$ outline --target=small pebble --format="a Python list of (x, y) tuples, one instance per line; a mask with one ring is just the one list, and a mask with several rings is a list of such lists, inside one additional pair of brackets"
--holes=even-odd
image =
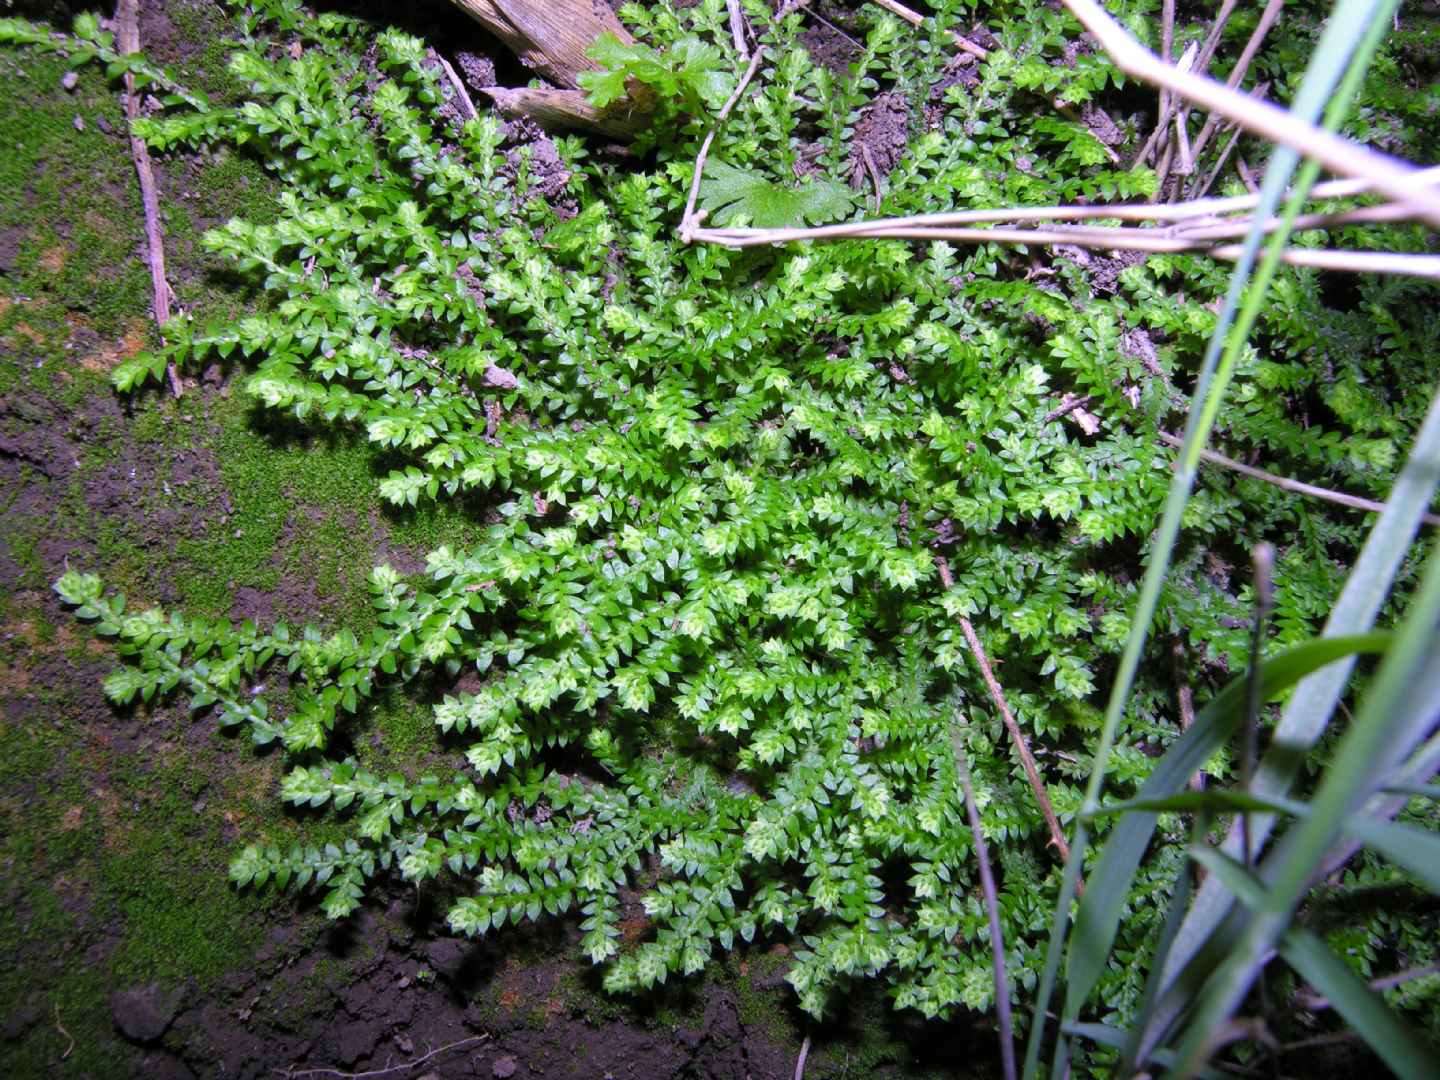
[(74, 71), (69, 71), (62, 77), (61, 82), (62, 88), (68, 91), (73, 91), (78, 84), (79, 78), (78, 74)]
[(74, 117), (72, 122), (75, 129), (79, 132), (84, 132), (86, 128), (85, 122), (81, 116), (77, 114)]

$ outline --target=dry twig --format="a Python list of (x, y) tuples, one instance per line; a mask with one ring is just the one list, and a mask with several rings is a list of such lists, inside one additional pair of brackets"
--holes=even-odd
[[(1031, 787), (1050, 832), (1051, 842), (1059, 852), (1062, 863), (1069, 859), (1069, 849), (1043, 781), (1039, 775), (1033, 755), (995, 677), (988, 658), (969, 619), (960, 615), (958, 622), (979, 667), (992, 701), (999, 712), (1014, 744)], [(935, 561), (944, 589), (952, 588), (954, 581), (948, 562), (943, 556), (935, 555)]]
[[(1240, 462), (1209, 449), (1201, 450), (1201, 459), (1273, 485), (1287, 491), (1306, 495), (1339, 505), (1380, 514), (1385, 508), (1383, 503), (1357, 496), (1321, 487), (1278, 475)], [(1161, 441), (1173, 447), (1182, 446), (1182, 440), (1169, 432), (1162, 431), (1158, 433)], [(1426, 512), (1421, 518), (1422, 522), (1433, 527), (1440, 527), (1440, 516)]]
[[(136, 95), (133, 74), (128, 71), (124, 74), (124, 109), (130, 128), (129, 142), (141, 193), (147, 246), (147, 260), (151, 272), (154, 318), (161, 329), (170, 320), (172, 294), (166, 278), (163, 237), (156, 183), (146, 143), (134, 133), (134, 124), (140, 117), (140, 106)], [(115, 17), (118, 51), (123, 54), (140, 52), (139, 25), (139, 0), (118, 0)], [(167, 376), (173, 395), (178, 399), (182, 394), (182, 388), (175, 363), (167, 364)]]
[[(1177, 692), (1177, 701), (1182, 732), (1189, 730), (1195, 722), (1194, 699), (1193, 689), (1185, 677), (1189, 666), (1186, 661), (1185, 650), (1180, 640), (1176, 639), (1172, 647), (1172, 654)], [(1190, 778), (1187, 785), (1193, 790), (1199, 792), (1205, 789), (1205, 774), (1202, 766)]]
[[(1213, 186), (1226, 165), (1231, 154), (1238, 144), (1243, 129), (1237, 125), (1228, 124), (1224, 125), (1229, 131), (1229, 138), (1218, 156), (1213, 168), (1200, 184), (1191, 190), (1189, 197), (1193, 199), (1204, 198)], [(1271, 84), (1267, 81), (1259, 84), (1250, 92), (1252, 97), (1263, 100)], [(1201, 135), (1205, 135), (1205, 129), (1202, 129)]]
[(747, 62), (750, 58), (750, 53), (746, 40), (745, 20), (740, 4), (740, 0), (727, 0), (729, 23), (734, 46), (741, 59)]
[(60, 1056), (61, 1061), (67, 1060), (76, 1045), (76, 1041), (73, 1036), (61, 1023), (59, 1006), (58, 1001), (54, 1003), (55, 1027), (57, 1032), (69, 1040), (69, 1044)]
[[(1440, 963), (1408, 969), (1370, 982), (1370, 988), (1378, 992), (1394, 988), (1414, 980), (1440, 974)], [(1303, 989), (1295, 995), (1296, 1004), (1310, 1011), (1324, 1011), (1334, 1007), (1330, 1000), (1311, 991)]]
[[(854, 238), (1048, 245), (1070, 244), (1100, 249), (1169, 253), (1193, 251), (1231, 261), (1244, 255), (1241, 243), (1214, 245), (1215, 235), (1201, 237), (1192, 226), (1223, 229), (1222, 235), (1241, 235), (1250, 223), (1201, 221), (1205, 215), (1255, 207), (1259, 196), (1222, 200), (1202, 200), (1177, 206), (1053, 207), (914, 216), (812, 228), (770, 229), (706, 229), (695, 209), (704, 163), (715, 133), (753, 77), (762, 52), (759, 48), (697, 155), (690, 193), (678, 232), (684, 242), (713, 242), (735, 247), (824, 239)], [(1395, 199), (1395, 209), (1374, 208), (1350, 213), (1376, 216), (1346, 220), (1390, 220), (1392, 215), (1440, 222), (1440, 169), (1421, 170), (1323, 131), (1274, 106), (1193, 73), (1172, 67), (1137, 43), (1092, 0), (1064, 0), (1071, 11), (1103, 45), (1122, 69), (1235, 121), (1241, 127), (1304, 152), (1335, 171), (1358, 178), (1316, 186), (1311, 198), (1343, 197), (1374, 189)], [(1336, 270), (1407, 274), (1440, 279), (1440, 256), (1289, 247), (1280, 256), (1288, 264)], [(962, 223), (1107, 219), (1188, 221), (1186, 229), (1117, 229), (1089, 227), (1042, 229), (967, 229), (954, 227)], [(875, 0), (913, 24), (923, 18), (894, 0)], [(1342, 221), (1342, 216), (1311, 215), (1304, 226), (1314, 228)], [(781, 8), (781, 17), (798, 5), (791, 0)], [(1265, 224), (1266, 232), (1279, 226), (1274, 220)], [(1242, 160), (1237, 159), (1243, 178), (1247, 173)]]
[(968, 765), (958, 732), (951, 737), (957, 769), (962, 787), (967, 817), (970, 825), (990, 933), (997, 1024), (1001, 1050), (1002, 1072), (1006, 1080), (1015, 1080), (1017, 1075), (1014, 1051), (1013, 1028), (1003, 934), (1000, 920), (997, 894), (980, 817), (973, 790)]
[(1129, 35), (1095, 0), (1063, 0), (1066, 7), (1106, 50), (1117, 67), (1136, 78), (1166, 87), (1182, 98), (1240, 124), (1250, 131), (1294, 150), (1342, 176), (1364, 177), (1374, 189), (1411, 208), (1413, 215), (1435, 225), (1440, 225), (1440, 193), (1417, 186), (1415, 166), (1388, 156), (1302, 121), (1288, 112), (1192, 72), (1182, 72), (1168, 65)]
[(292, 1080), (299, 1077), (316, 1076), (332, 1076), (350, 1080), (388, 1075), (413, 1069), (444, 1053), (489, 1040), (489, 1034), (482, 1034), (457, 1041), (438, 1048), (416, 1059), (386, 1068), (359, 1072), (346, 1072), (330, 1068), (315, 1068), (298, 1070), (293, 1067), (273, 1070), (278, 1074)]
[(478, 119), (478, 113), (463, 81), (451, 63), (436, 51), (434, 55), (447, 79), (456, 93), (458, 99), (468, 120)]
[[(1283, 9), (1284, 0), (1269, 0), (1257, 25), (1225, 83), (1233, 90), (1239, 87), (1266, 36)], [(1194, 154), (1199, 157), (1219, 122), (1213, 113), (1206, 120), (1194, 142)]]
[(807, 1060), (811, 1047), (811, 1036), (807, 1034), (804, 1038), (798, 1055), (793, 1075), (793, 1080), (803, 1080)]

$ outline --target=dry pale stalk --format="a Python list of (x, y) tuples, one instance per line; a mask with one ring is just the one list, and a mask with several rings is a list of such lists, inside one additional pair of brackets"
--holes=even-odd
[[(1069, 848), (1027, 741), (1010, 709), (985, 652), (968, 618), (961, 616), (957, 621), (975, 658), (992, 701), (1001, 716), (1014, 745), (1051, 836), (1051, 842), (1059, 853), (1062, 862), (1069, 860)], [(948, 590), (955, 583), (948, 562), (943, 556), (936, 555), (935, 562), (944, 588)]]
[(478, 116), (477, 111), (463, 81), (451, 63), (438, 53), (431, 52), (437, 61), (456, 95), (457, 99), (467, 120), (475, 120)]
[(1178, 71), (1138, 43), (1093, 0), (1063, 0), (1066, 7), (1109, 53), (1113, 62), (1129, 75), (1167, 88), (1179, 97), (1233, 121), (1248, 130), (1314, 160), (1339, 175), (1365, 179), (1376, 190), (1411, 209), (1413, 216), (1440, 227), (1440, 194), (1417, 184), (1415, 166), (1369, 149), (1298, 119), (1284, 110), (1192, 72)]
[[(162, 328), (170, 321), (172, 293), (167, 281), (162, 227), (156, 183), (146, 143), (133, 133), (135, 121), (140, 118), (140, 106), (136, 95), (133, 74), (127, 71), (124, 75), (124, 110), (131, 129), (129, 143), (141, 193), (148, 264), (151, 272), (154, 316), (157, 325)], [(139, 53), (140, 49), (139, 26), (139, 0), (119, 0), (115, 16), (118, 51), (123, 54)], [(172, 362), (167, 365), (167, 380), (174, 396), (178, 399), (183, 392), (176, 365)]]
[[(1275, 474), (1240, 462), (1212, 450), (1201, 450), (1201, 460), (1220, 466), (1291, 492), (1308, 496), (1351, 508), (1379, 514), (1385, 509), (1384, 504), (1358, 496), (1321, 487)], [(1162, 431), (1158, 433), (1161, 441), (1173, 447), (1182, 446), (1182, 440), (1169, 432)], [(1423, 523), (1433, 527), (1440, 527), (1440, 516), (1425, 512), (1421, 519)]]

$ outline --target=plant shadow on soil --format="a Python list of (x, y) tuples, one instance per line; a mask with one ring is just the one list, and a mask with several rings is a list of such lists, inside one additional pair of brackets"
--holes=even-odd
[[(387, 1067), (469, 1039), (425, 1066), (439, 1076), (789, 1077), (803, 1035), (814, 1037), (807, 1077), (953, 1075), (994, 1073), (993, 1034), (981, 1023), (924, 1024), (893, 1014), (880, 995), (858, 987), (829, 1024), (812, 1027), (793, 1007), (784, 948), (736, 950), (707, 973), (636, 1000), (605, 996), (596, 972), (577, 959), (575, 922), (556, 919), (471, 942), (445, 936), (443, 894), (390, 887), (344, 924), (326, 923), (312, 898), (235, 892), (226, 881), (227, 859), (246, 841), (324, 840), (326, 818), (282, 811), (275, 796), (282, 763), (172, 705), (114, 710), (100, 690), (114, 657), (58, 604), (48, 585), (68, 568), (97, 571), (141, 607), (156, 603), (208, 615), (363, 627), (370, 613), (363, 579), (377, 561), (416, 573), (424, 550), (471, 536), (484, 506), (393, 514), (378, 503), (374, 482), (389, 466), (360, 441), (280, 422), (246, 402), (235, 369), (208, 367), (177, 402), (157, 393), (119, 401), (106, 382), (115, 362), (153, 344), (137, 197), (116, 96), (98, 69), (81, 69), (76, 87), (63, 88), (64, 60), (1, 52), (0, 95), (12, 105), (0, 128), (8, 159), (0, 175), (17, 198), (0, 208), (0, 823), (0, 927), (11, 961), (0, 975), (0, 1070), (7, 1076), (261, 1077), (295, 1064), (357, 1070)], [(230, 316), (256, 305), (255, 292), (199, 246), (201, 232), (233, 215), (264, 219), (275, 184), (240, 153), (157, 157), (173, 282), (184, 308)], [(221, 98), (239, 91), (225, 71), (224, 16), (215, 4), (188, 0), (146, 7), (141, 35), (153, 57)], [(360, 756), (419, 770), (447, 760), (427, 716), (439, 684), (380, 699), (350, 733)], [(461, 31), (508, 72), (491, 39), (434, 2), (452, 36)], [(82, 4), (19, 3), (17, 13), (66, 21)], [(642, 933), (638, 900), (627, 897), (633, 934)]]

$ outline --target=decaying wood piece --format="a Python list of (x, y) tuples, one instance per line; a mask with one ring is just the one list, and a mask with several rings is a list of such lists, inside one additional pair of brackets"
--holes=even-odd
[(476, 88), (490, 96), (500, 110), (508, 115), (527, 116), (546, 128), (580, 128), (623, 140), (631, 139), (646, 126), (650, 103), (644, 87), (633, 87), (630, 98), (616, 102), (602, 111), (590, 105), (579, 85), (580, 74), (601, 68), (585, 54), (599, 36), (608, 32), (626, 44), (635, 41), (603, 0), (452, 0), (453, 4), (481, 23), (530, 67), (558, 88), (554, 89), (490, 87)]
[(634, 40), (604, 0), (451, 0), (455, 5), (477, 20), (498, 37), (527, 65), (558, 86), (576, 89), (580, 72), (598, 70), (598, 66), (585, 53), (601, 34), (608, 31), (627, 44)]
[(583, 90), (512, 88), (495, 86), (479, 88), (481, 92), (489, 96), (501, 112), (507, 115), (528, 117), (546, 128), (577, 128), (594, 131), (616, 139), (627, 140), (636, 136), (649, 122), (647, 111), (635, 104), (622, 102), (603, 110), (590, 105)]

